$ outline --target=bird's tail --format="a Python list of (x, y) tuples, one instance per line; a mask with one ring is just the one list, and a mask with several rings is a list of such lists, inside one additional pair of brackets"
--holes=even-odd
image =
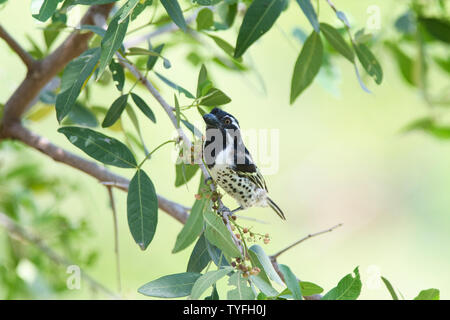
[(276, 203), (271, 200), (271, 199), (267, 197), (267, 201), (269, 206), (274, 210), (281, 219), (286, 220), (285, 216), (281, 209), (278, 207)]

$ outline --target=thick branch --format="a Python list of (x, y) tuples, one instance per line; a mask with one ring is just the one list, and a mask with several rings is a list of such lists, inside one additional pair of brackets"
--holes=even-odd
[[(0, 212), (0, 226), (6, 229), (8, 233), (18, 238), (26, 241), (33, 244), (41, 251), (51, 260), (55, 263), (67, 267), (75, 264), (66, 258), (60, 255), (54, 251), (40, 238), (36, 235), (28, 231), (21, 226), (17, 224), (5, 214)], [(83, 277), (89, 284), (92, 288), (97, 289), (101, 291), (107, 295), (115, 299), (121, 298), (114, 293), (105, 287), (83, 271), (81, 269), (81, 274)]]
[(0, 25), (0, 38), (3, 38), (10, 48), (19, 56), (22, 61), (26, 66), (28, 70), (32, 69), (35, 62), (35, 61), (28, 52), (23, 49), (20, 45), (20, 44), (15, 41), (4, 28)]
[[(69, 63), (73, 59), (78, 56), (88, 48), (88, 40), (93, 36), (92, 32), (81, 33), (78, 31), (74, 31), (55, 51), (44, 59), (34, 63), (28, 73), (24, 80), (5, 104), (4, 115), (2, 123), (1, 135), (8, 137), (8, 126), (15, 122), (20, 122), (21, 117), (35, 97), (39, 94), (43, 87)], [(113, 5), (112, 4), (97, 6), (91, 6), (80, 22), (81, 25), (94, 25), (97, 16), (107, 17)]]
[[(95, 162), (87, 160), (61, 148), (53, 144), (49, 140), (34, 133), (24, 127), (20, 123), (16, 122), (9, 126), (8, 132), (10, 138), (18, 140), (37, 150), (50, 157), (55, 161), (63, 163), (81, 171), (95, 178), (104, 184), (113, 186), (127, 192), (128, 188), (129, 180), (108, 170), (104, 167), (99, 165)], [(182, 223), (186, 222), (188, 215), (188, 208), (167, 199), (162, 196), (158, 195), (158, 202), (159, 208), (167, 213)]]

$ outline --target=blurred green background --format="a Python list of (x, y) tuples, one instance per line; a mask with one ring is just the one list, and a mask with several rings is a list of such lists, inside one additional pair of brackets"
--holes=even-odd
[[(274, 28), (250, 49), (246, 58), (250, 66), (256, 66), (258, 73), (231, 73), (213, 64), (207, 64), (208, 70), (218, 87), (224, 90), (233, 100), (225, 109), (238, 118), (242, 128), (280, 129), (279, 168), (277, 174), (265, 176), (271, 195), (285, 212), (288, 222), (283, 222), (268, 209), (254, 208), (244, 214), (269, 222), (265, 225), (241, 219), (241, 225), (252, 226), (260, 233), (270, 233), (273, 241), (264, 247), (267, 253), (274, 253), (307, 234), (319, 231), (341, 223), (345, 224), (331, 233), (309, 240), (281, 256), (279, 262), (287, 264), (299, 278), (319, 284), (327, 291), (337, 284), (339, 279), (359, 265), (363, 284), (361, 299), (388, 299), (389, 295), (378, 276), (383, 275), (408, 299), (414, 298), (421, 289), (436, 288), (441, 289), (441, 298), (449, 298), (450, 282), (450, 214), (450, 144), (418, 132), (404, 134), (400, 131), (406, 124), (430, 113), (418, 92), (404, 83), (391, 56), (379, 46), (373, 49), (383, 66), (384, 78), (382, 86), (376, 86), (370, 78), (364, 79), (373, 93), (368, 95), (358, 85), (352, 65), (340, 57), (333, 59), (339, 75), (331, 87), (318, 79), (300, 97), (293, 106), (289, 106), (289, 90), (293, 66), (302, 45), (291, 35), (295, 26), (309, 32), (311, 28), (295, 3), (291, 3), (287, 12), (283, 13)], [(117, 290), (112, 217), (106, 189), (93, 179), (67, 166), (56, 163), (34, 150), (23, 148), (16, 152), (8, 146), (0, 150), (1, 171), (21, 162), (35, 162), (44, 176), (56, 177), (77, 188), (68, 190), (58, 206), (59, 213), (75, 223), (85, 218), (91, 230), (90, 234), (76, 239), (76, 247), (84, 255), (97, 250), (99, 259), (84, 270), (112, 290)], [(126, 193), (114, 189), (119, 216), (121, 273), (124, 298), (144, 298), (137, 293), (137, 288), (147, 282), (163, 275), (185, 271), (192, 246), (177, 255), (170, 254), (182, 225), (160, 210), (156, 236), (147, 250), (143, 253), (134, 242), (129, 232), (126, 217)], [(144, 166), (160, 194), (189, 206), (193, 203), (198, 179), (194, 179), (185, 187), (174, 188), (175, 174), (170, 146), (159, 151)], [(336, 5), (349, 16), (355, 31), (365, 26), (369, 15), (366, 8), (375, 4), (380, 8), (381, 29), (373, 31), (376, 35), (384, 36), (393, 32), (393, 22), (406, 8), (405, 1), (336, 1)], [(0, 22), (20, 43), (29, 49), (28, 34), (41, 46), (43, 42), (39, 23), (29, 14), (30, 1), (9, 1), (0, 11)], [(195, 89), (199, 67), (195, 67), (186, 60), (187, 48), (177, 47), (163, 52), (173, 65), (168, 71), (159, 62), (155, 69), (191, 91)], [(25, 68), (4, 42), (0, 40), (0, 102), (4, 103), (24, 78)], [(175, 135), (167, 117), (148, 92), (138, 87), (136, 92), (144, 97), (155, 113), (158, 120), (157, 126), (142, 117), (141, 125), (147, 146), (150, 150)], [(57, 130), (56, 118), (53, 113), (40, 123), (27, 122), (28, 127), (68, 150), (80, 154)], [(62, 290), (57, 293), (43, 291), (34, 298), (104, 298), (91, 292), (84, 281), (81, 290)], [(117, 96), (112, 85), (91, 91), (96, 104), (108, 107)], [(341, 25), (323, 1), (319, 19), (334, 25)], [(436, 72), (430, 79), (430, 85), (448, 82), (448, 77)], [(171, 102), (174, 91), (158, 83), (163, 95)], [(223, 36), (234, 44), (238, 24)], [(197, 111), (189, 111), (188, 115), (193, 123), (201, 123)], [(66, 269), (49, 264), (63, 279)], [(132, 171), (110, 168), (131, 179)], [(36, 278), (24, 276), (24, 281), (31, 285)], [(8, 285), (0, 282), (0, 298)], [(226, 203), (234, 207), (234, 202), (227, 197)], [(154, 42), (161, 43), (168, 36), (164, 36)], [(46, 199), (36, 198), (44, 206)], [(1, 229), (0, 238), (7, 237)]]

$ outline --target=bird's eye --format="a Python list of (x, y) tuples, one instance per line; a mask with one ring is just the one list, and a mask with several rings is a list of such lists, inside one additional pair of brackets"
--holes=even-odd
[(228, 118), (227, 117), (224, 121), (225, 124), (227, 125), (231, 124), (231, 120)]

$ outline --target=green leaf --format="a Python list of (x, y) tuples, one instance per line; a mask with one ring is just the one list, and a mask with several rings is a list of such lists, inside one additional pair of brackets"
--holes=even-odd
[(66, 27), (65, 23), (64, 23), (60, 21), (55, 21), (57, 22), (53, 22), (47, 26), (46, 27), (43, 32), (45, 42), (48, 50), (51, 46), (54, 42), (62, 30)]
[(211, 271), (206, 273), (199, 278), (197, 280), (192, 288), (192, 291), (190, 297), (193, 300), (198, 300), (205, 291), (219, 280), (229, 273), (233, 271), (233, 267), (223, 267), (225, 268), (214, 271)]
[(384, 283), (390, 294), (394, 301), (395, 300), (399, 300), (397, 295), (393, 287), (389, 281), (389, 280), (384, 277), (381, 277), (381, 278)]
[(138, 292), (147, 296), (165, 298), (171, 298), (184, 297), (190, 295), (193, 286), (197, 279), (203, 275), (199, 273), (186, 272), (177, 274), (167, 275), (152, 281), (142, 286), (138, 290)]
[(130, 182), (127, 199), (127, 218), (130, 231), (135, 241), (143, 251), (145, 250), (153, 239), (156, 230), (158, 217), (158, 201), (155, 189), (153, 183), (144, 171), (139, 168)]
[(76, 102), (67, 116), (66, 120), (63, 124), (75, 124), (90, 127), (97, 127), (98, 123), (97, 119), (95, 115), (92, 111), (82, 104), (78, 102)]
[(208, 207), (208, 200), (203, 198), (200, 200), (196, 200), (192, 208), (189, 216), (185, 224), (180, 232), (177, 237), (175, 245), (171, 253), (176, 253), (181, 251), (186, 248), (194, 242), (197, 237), (201, 234), (203, 227), (203, 213)]
[(175, 94), (174, 95), (175, 110), (176, 116), (177, 128), (181, 127), (180, 126), (180, 121), (181, 113), (179, 103), (177, 98)]
[(370, 76), (372, 76), (377, 84), (381, 84), (383, 76), (382, 68), (376, 58), (370, 50), (366, 45), (361, 43), (357, 43), (354, 47), (358, 58), (364, 68)]
[(399, 31), (405, 34), (411, 35), (415, 33), (417, 28), (416, 22), (416, 18), (414, 12), (411, 10), (410, 9), (396, 19), (395, 23), (395, 28)]
[(141, 0), (134, 9), (132, 13), (131, 18), (132, 21), (136, 19), (144, 10), (147, 7), (151, 6), (153, 2), (153, 0), (145, 0), (143, 1)]
[(205, 241), (208, 252), (211, 258), (211, 259), (217, 267), (229, 266), (230, 265), (227, 260), (223, 252), (218, 248), (208, 241), (208, 240), (205, 235)]
[(280, 271), (281, 271), (284, 277), (285, 282), (288, 288), (291, 292), (294, 300), (302, 300), (302, 295), (301, 288), (299, 282), (294, 274), (289, 267), (283, 264), (279, 264)]
[(139, 2), (141, 0), (128, 0), (123, 6), (123, 7), (122, 11), (120, 15), (119, 24), (124, 22), (127, 19), (134, 9)]
[(217, 7), (217, 12), (220, 18), (222, 23), (220, 23), (224, 26), (224, 30), (230, 28), (233, 24), (235, 20), (235, 18), (237, 14), (237, 7), (238, 3), (237, 2), (233, 3), (230, 3), (224, 2)]
[(120, 17), (123, 10), (123, 6), (115, 15), (109, 24), (101, 43), (101, 52), (99, 70), (97, 77), (97, 81), (100, 78), (106, 68), (110, 63), (116, 51), (120, 48), (125, 37), (129, 22), (129, 18), (125, 19), (124, 23), (119, 23)]
[(189, 91), (178, 85), (174, 83), (162, 75), (155, 71), (155, 74), (167, 85), (172, 88), (176, 90), (180, 93), (182, 93), (188, 98), (195, 99), (195, 98)]
[(431, 118), (426, 117), (417, 120), (406, 126), (402, 131), (407, 132), (417, 130), (422, 130), (427, 133), (439, 139), (450, 139), (450, 126), (442, 126), (438, 124)]
[(230, 300), (253, 300), (255, 299), (255, 295), (253, 291), (249, 285), (248, 284), (248, 280), (244, 278), (241, 276), (241, 272), (236, 272), (231, 276), (230, 277), (228, 283), (228, 285), (236, 287), (233, 289), (227, 292), (227, 299)]
[(202, 64), (202, 65), (199, 72), (197, 84), (197, 97), (200, 97), (202, 94), (202, 90), (203, 86), (206, 81), (210, 81), (208, 79), (207, 70), (204, 64)]
[(223, 0), (193, 0), (194, 3), (197, 3), (202, 6), (213, 6), (222, 1)]
[(265, 281), (270, 284), (270, 280), (267, 275), (265, 271), (263, 266), (259, 260), (258, 256), (257, 255), (254, 251), (250, 250), (248, 250), (248, 254), (251, 261), (253, 265), (254, 265), (260, 269), (260, 273), (257, 275)]
[(230, 102), (231, 102), (231, 100), (225, 93), (220, 90), (216, 88), (212, 88), (210, 89), (209, 89), (205, 96), (200, 99), (199, 103), (200, 105), (207, 106), (218, 106), (226, 104)]
[(107, 113), (102, 124), (103, 129), (104, 128), (109, 127), (115, 124), (115, 122), (119, 119), (127, 104), (128, 94), (125, 94), (116, 99), (112, 104)]
[(207, 226), (206, 228), (205, 235), (207, 240), (220, 249), (227, 255), (232, 258), (242, 256), (239, 250), (236, 246), (232, 239), (229, 231), (225, 225), (220, 217), (215, 213), (209, 210), (206, 210), (203, 215)]
[(106, 30), (98, 26), (92, 25), (81, 25), (77, 28), (81, 30), (87, 30), (93, 32), (103, 38), (105, 36)]
[(41, 6), (38, 14), (32, 16), (42, 22), (44, 22), (50, 18), (56, 10), (59, 1), (57, 0), (44, 0), (42, 6)]
[(72, 4), (75, 5), (98, 5), (112, 3), (119, 1), (120, 0), (77, 0)]
[(220, 298), (215, 284), (214, 283), (212, 291), (210, 296), (205, 297), (205, 300), (220, 300)]
[(417, 297), (414, 298), (414, 300), (440, 300), (440, 291), (437, 289), (429, 289), (425, 290), (422, 290)]
[(320, 69), (323, 59), (323, 46), (319, 34), (313, 31), (309, 37), (308, 37), (303, 46), (295, 65), (291, 83), (290, 104), (293, 104), (297, 98), (313, 81)]
[(362, 285), (358, 268), (357, 266), (354, 271), (355, 277), (351, 274), (346, 275), (345, 277), (340, 280), (337, 286), (329, 291), (321, 300), (355, 300), (359, 297)]
[(248, 48), (265, 33), (271, 28), (281, 13), (285, 5), (285, 0), (254, 0), (248, 8), (239, 31), (234, 55), (235, 59), (241, 57)]
[(278, 292), (268, 283), (264, 280), (258, 275), (258, 276), (251, 275), (249, 278), (252, 283), (264, 294), (269, 297), (273, 297), (278, 295)]
[(419, 17), (419, 22), (423, 25), (430, 35), (439, 40), (445, 43), (450, 44), (450, 21), (442, 19), (434, 18)]
[(134, 93), (131, 93), (132, 98), (137, 107), (142, 111), (143, 114), (153, 122), (156, 123), (156, 119), (154, 114), (153, 112), (143, 99), (141, 97)]
[(322, 293), (323, 292), (323, 288), (311, 282), (304, 281), (300, 281), (300, 285), (302, 294), (304, 296), (310, 296)]
[[(323, 288), (313, 283), (304, 281), (298, 281), (299, 284), (301, 289), (302, 296), (307, 297), (307, 296), (311, 296), (322, 293), (323, 292)], [(287, 288), (284, 290), (275, 297), (274, 298), (278, 297), (280, 298), (289, 299), (293, 299), (293, 296), (289, 288)]]
[(322, 33), (333, 48), (348, 60), (352, 63), (354, 63), (355, 55), (353, 50), (346, 42), (339, 32), (334, 27), (330, 25), (325, 23), (321, 23), (320, 26)]
[(78, 57), (71, 61), (65, 68), (61, 81), (61, 90), (56, 99), (55, 107), (58, 121), (61, 122), (62, 120), (70, 111), (82, 89), (85, 82), (92, 73), (100, 57), (100, 48), (94, 48), (86, 51)]
[(154, 56), (150, 55), (147, 61), (147, 70), (152, 70), (156, 63), (158, 58), (161, 54), (162, 51), (164, 47), (164, 44), (161, 44), (154, 48), (153, 51), (158, 54)]
[(88, 128), (74, 127), (65, 127), (59, 128), (58, 131), (66, 136), (72, 144), (76, 146), (93, 158), (105, 164), (116, 166), (122, 168), (133, 168), (137, 166), (135, 158), (129, 149), (121, 142), (111, 137), (102, 134)]
[(176, 172), (175, 188), (185, 184), (192, 179), (195, 175), (199, 168), (199, 166), (197, 165), (193, 165), (181, 163), (175, 166)]
[(319, 25), (319, 24), (316, 13), (310, 1), (311, 0), (296, 0), (300, 7), (303, 12), (316, 32), (319, 33), (321, 29)]
[(214, 22), (213, 17), (213, 13), (210, 9), (206, 8), (202, 8), (204, 9), (200, 10), (196, 18), (197, 28), (198, 31), (203, 30), (207, 30), (211, 28), (213, 26)]
[[(233, 53), (234, 55), (235, 48), (230, 44), (226, 41), (219, 37), (214, 35), (212, 35), (205, 33), (206, 34), (215, 42), (217, 46), (223, 50), (229, 57), (234, 58)], [(242, 61), (242, 57), (238, 58), (236, 58), (236, 61), (240, 62)]]
[(414, 86), (418, 86), (418, 81), (416, 78), (414, 70), (415, 68), (413, 59), (411, 58), (404, 52), (400, 48), (396, 43), (389, 41), (385, 42), (386, 47), (390, 49), (396, 61), (401, 74), (406, 82)]
[(207, 248), (206, 239), (203, 233), (202, 233), (197, 242), (191, 254), (189, 259), (187, 268), (187, 272), (201, 272), (208, 264), (211, 260), (211, 258)]
[(113, 59), (110, 64), (109, 67), (112, 74), (113, 79), (116, 86), (119, 91), (122, 91), (124, 86), (125, 80), (125, 75), (124, 70), (121, 64), (117, 62)]
[(283, 285), (283, 282), (278, 274), (275, 270), (270, 260), (270, 259), (264, 251), (260, 246), (255, 244), (249, 248), (249, 250), (254, 252), (256, 255), (264, 270), (268, 277), (280, 285)]
[(186, 32), (187, 30), (187, 25), (185, 20), (180, 6), (177, 0), (161, 0), (161, 2), (165, 9), (168, 14), (175, 24), (181, 29)]

